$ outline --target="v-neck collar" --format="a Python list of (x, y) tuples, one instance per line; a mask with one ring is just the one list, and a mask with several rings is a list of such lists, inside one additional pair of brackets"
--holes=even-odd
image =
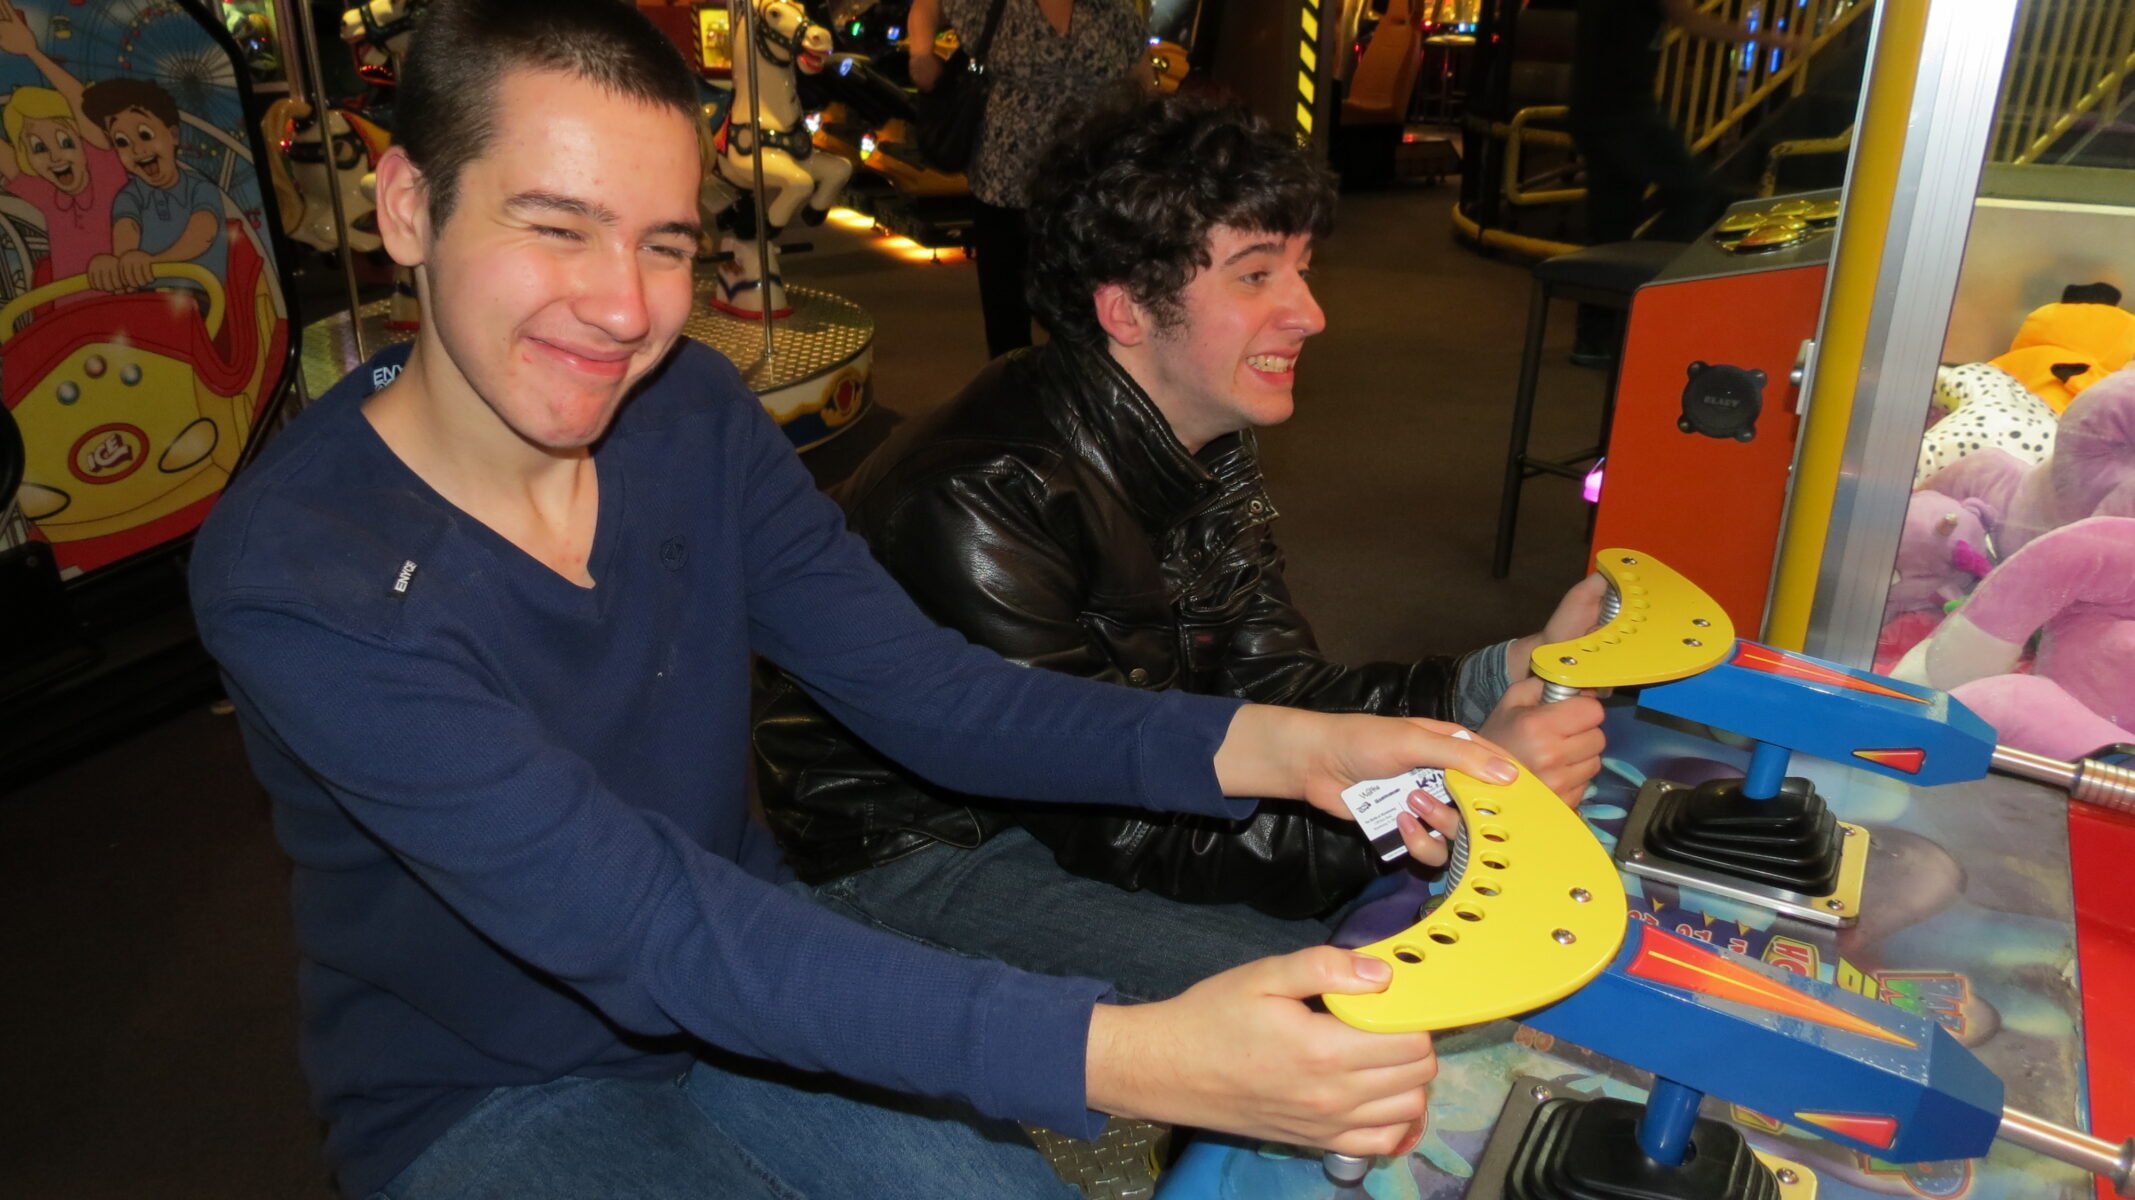
[(347, 418), (360, 427), (370, 446), (453, 524), (479, 545), (509, 574), (523, 581), (526, 587), (562, 610), (588, 619), (601, 615), (614, 588), (612, 567), (624, 512), (625, 470), (603, 470), (601, 464), (614, 437), (612, 428), (591, 453), (598, 493), (595, 531), (586, 566), (595, 583), (585, 587), (563, 575), (441, 494), (394, 451), (363, 413), (361, 395), (350, 404)]

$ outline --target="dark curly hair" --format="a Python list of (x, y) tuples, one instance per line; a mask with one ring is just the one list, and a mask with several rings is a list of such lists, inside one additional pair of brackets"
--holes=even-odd
[(1286, 237), (1304, 233), (1322, 239), (1332, 231), (1335, 196), (1333, 177), (1296, 144), (1244, 109), (1184, 96), (1161, 96), (1104, 111), (1047, 150), (1035, 177), (1027, 219), (1030, 242), (1027, 291), (1032, 311), (1055, 338), (1089, 346), (1103, 343), (1092, 295), (1101, 285), (1119, 283), (1166, 328), (1181, 319), (1181, 293), (1197, 272), (1210, 266), (1208, 241), (1215, 226)]
[(695, 77), (676, 47), (631, 5), (620, 0), (443, 0), (422, 10), (395, 94), (396, 137), (426, 182), (431, 220), (441, 226), (452, 213), (462, 170), (485, 152), (496, 129), (498, 89), (507, 73), (515, 70), (552, 71), (589, 81), (614, 94), (697, 118), (699, 102)]

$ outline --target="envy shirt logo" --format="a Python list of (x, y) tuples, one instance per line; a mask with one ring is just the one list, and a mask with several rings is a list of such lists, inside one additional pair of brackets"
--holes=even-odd
[(404, 598), (418, 565), (414, 560), (405, 560), (399, 570), (397, 576), (389, 591), (389, 595), (393, 598)]
[(371, 376), (372, 385), (374, 390), (382, 389), (393, 382), (401, 371), (401, 365), (386, 365), (373, 368)]

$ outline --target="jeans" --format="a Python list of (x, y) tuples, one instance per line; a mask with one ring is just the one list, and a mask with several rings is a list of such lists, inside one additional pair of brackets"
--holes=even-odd
[(496, 1089), (371, 1200), (750, 1200), (925, 1200), (969, 1196), (1074, 1200), (1081, 1194), (1061, 1179), (1015, 1124), (984, 1118), (958, 1102), (915, 1100), (737, 1059), (698, 1062), (684, 1077), (668, 1080), (568, 1077), (539, 1085)]
[[(858, 1200), (932, 1200), (962, 1196), (1080, 1200), (1080, 1190), (1064, 1182), (1017, 1125), (983, 1116), (963, 1101), (913, 1097), (709, 1049), (684, 1075), (668, 1080), (568, 1077), (542, 1084), (496, 1088), (370, 1200)], [(784, 886), (807, 895), (802, 884)]]
[(1172, 997), (1201, 979), (1255, 959), (1325, 943), (1331, 928), (1321, 921), (1276, 919), (1242, 904), (1196, 905), (1073, 875), (1059, 866), (1048, 849), (1022, 829), (1008, 829), (971, 850), (941, 844), (819, 886), (818, 900), (856, 919), (927, 944), (1047, 974), (1081, 976), (1108, 982), (1127, 1000), (1146, 1001)]

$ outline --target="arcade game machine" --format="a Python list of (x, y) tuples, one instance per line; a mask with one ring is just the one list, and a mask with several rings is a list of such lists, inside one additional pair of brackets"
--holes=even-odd
[[(1633, 296), (1595, 514), (1594, 545), (1636, 545), (1690, 571), (1742, 628), (1757, 628), (1763, 612), (1801, 417), (1800, 367), (1817, 330), (1840, 205), (1836, 190), (1738, 202), (1701, 238)], [(1698, 520), (1681, 520), (1686, 503)]]
[[(213, 694), (214, 668), (194, 639), (185, 593), (184, 560), (189, 538), (272, 419), (293, 374), (289, 311), (277, 253), (274, 199), (262, 183), (247, 66), (219, 20), (196, 3), (22, 2), (0, 27), (0, 100), (23, 144), (0, 146), (6, 177), (0, 192), (0, 614), (0, 777), (17, 778), (174, 705)], [(84, 230), (55, 222), (93, 188), (115, 191), (113, 227)], [(189, 214), (182, 227), (143, 217), (174, 196)]]
[[(2135, 850), (2135, 770), (2127, 697), (2135, 527), (2135, 370), (2111, 370), (2130, 271), (2129, 155), (2080, 47), (2057, 46), (2054, 4), (1925, 2), (1882, 7), (1853, 161), (1842, 193), (1741, 208), (1636, 300), (1594, 551), (1617, 602), (1593, 634), (1536, 652), (1534, 670), (1558, 689), (1616, 686), (1603, 773), (1580, 811), (1585, 832), (1544, 833), (1552, 808), (1454, 788), (1469, 828), (1439, 896), (1397, 892), (1374, 923), (1362, 909), (1341, 938), (1407, 974), (1448, 973), (1404, 1000), (1328, 1001), (1330, 1010), (1364, 1027), (1443, 1029), (1430, 1123), (1416, 1153), (1396, 1162), (1353, 1163), (1267, 1146), (1188, 1151), (1163, 1197), (1543, 1196), (2100, 1196), (2135, 1192), (2135, 1064), (2128, 995), (2135, 980), (2135, 905), (2112, 876)], [(1480, 1000), (1585, 954), (1597, 935), (1605, 952), (1500, 1006)], [(1599, 933), (1592, 904), (1625, 897), (1624, 932)], [(2060, 416), (2050, 440), (2004, 377)]]
[[(2076, 1001), (2076, 975), (2095, 968), (2068, 890), (2040, 877), (2036, 864), (2060, 851), (2057, 817), (2070, 808), (2135, 823), (2135, 767), (2059, 761), (1995, 743), (1995, 732), (1950, 696), (1738, 637), (1723, 607), (1655, 555), (1605, 547), (1596, 561), (1611, 590), (1594, 632), (1534, 651), (1532, 666), (1556, 698), (1590, 687), (1637, 687), (1636, 703), (1613, 706), (1603, 775), (1577, 812), (1530, 778), (1497, 788), (1448, 774), (1442, 785), (1464, 817), (1442, 882), (1396, 874), (1346, 918), (1334, 941), (1387, 963), (1393, 980), (1383, 992), (1324, 997), (1328, 1012), (1362, 1029), (1435, 1032), (1441, 1062), (1424, 1137), (1411, 1156), (1374, 1161), (1213, 1139), (1193, 1144), (1161, 1183), (1160, 1200), (1392, 1197), (1715, 1200), (1827, 1197), (2135, 1194), (2135, 1142), (2080, 1129), (2088, 1097), (2094, 1131), (2115, 1130), (2096, 1091), (2122, 1064), (2085, 1058), (2080, 1026), (2117, 1025), (2112, 1008)], [(1657, 794), (1750, 794), (1777, 774), (1788, 790), (1822, 791), (1851, 813), (1845, 840), (1878, 843), (1874, 870), (1813, 922), (1743, 892), (1724, 896), (1636, 872), (1638, 810)], [(1417, 771), (1366, 794), (1363, 802), (1442, 784)]]

